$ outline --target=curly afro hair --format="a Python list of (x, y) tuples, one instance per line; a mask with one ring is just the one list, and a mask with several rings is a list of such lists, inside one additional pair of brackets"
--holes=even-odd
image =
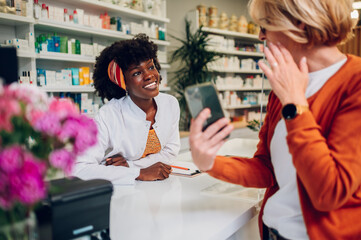
[(127, 71), (131, 65), (135, 64), (138, 65), (142, 62), (152, 59), (158, 72), (161, 70), (157, 55), (158, 46), (148, 39), (150, 38), (144, 34), (138, 34), (133, 39), (114, 42), (112, 45), (104, 49), (96, 59), (95, 67), (93, 76), (95, 91), (101, 98), (104, 103), (104, 99), (110, 100), (113, 98), (119, 99), (126, 95), (126, 91), (114, 83), (110, 80), (107, 71), (109, 63), (114, 59), (123, 72)]

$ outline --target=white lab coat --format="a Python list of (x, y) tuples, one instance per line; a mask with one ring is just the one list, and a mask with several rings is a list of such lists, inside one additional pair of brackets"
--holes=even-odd
[[(154, 98), (157, 105), (157, 111), (153, 127), (160, 142), (161, 146), (161, 151), (155, 154), (151, 154), (141, 159), (145, 149), (151, 122), (146, 120), (146, 114), (127, 96), (120, 99), (113, 99), (103, 106), (95, 118), (98, 129), (98, 140), (96, 145), (92, 147), (77, 159), (73, 175), (85, 180), (94, 179), (104, 179), (112, 181), (113, 184), (134, 184), (135, 180), (139, 175), (141, 168), (145, 168), (152, 165), (157, 162), (163, 162), (168, 164), (175, 159), (180, 149), (179, 128), (179, 117), (180, 113), (178, 101), (175, 97), (164, 93), (160, 93)], [(105, 166), (105, 159), (119, 153), (127, 160), (129, 167), (113, 166)]]

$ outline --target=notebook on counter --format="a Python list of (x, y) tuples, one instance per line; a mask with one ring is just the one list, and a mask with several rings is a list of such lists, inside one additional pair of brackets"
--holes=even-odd
[(189, 162), (177, 161), (173, 164), (172, 165), (172, 175), (187, 177), (194, 177), (198, 176), (203, 173), (197, 168), (193, 162)]

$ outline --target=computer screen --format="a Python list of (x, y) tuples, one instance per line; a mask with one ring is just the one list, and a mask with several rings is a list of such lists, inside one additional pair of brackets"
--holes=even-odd
[(18, 80), (18, 61), (16, 51), (16, 49), (12, 47), (0, 47), (0, 80), (2, 80), (3, 84), (7, 85)]

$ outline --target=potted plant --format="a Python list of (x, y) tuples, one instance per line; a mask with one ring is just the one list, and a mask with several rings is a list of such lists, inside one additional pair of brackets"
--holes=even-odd
[(170, 36), (180, 42), (181, 46), (172, 52), (171, 58), (171, 62), (180, 61), (180, 67), (174, 72), (174, 77), (170, 82), (173, 93), (177, 98), (179, 102), (181, 111), (180, 126), (180, 130), (186, 131), (189, 129), (190, 121), (190, 113), (185, 101), (184, 91), (186, 87), (195, 84), (211, 81), (212, 79), (212, 74), (208, 71), (207, 64), (213, 61), (218, 57), (217, 53), (207, 50), (208, 40), (208, 34), (202, 31), (202, 27), (198, 29), (193, 33), (191, 30), (191, 23), (186, 20), (185, 23), (185, 40), (174, 36)]

